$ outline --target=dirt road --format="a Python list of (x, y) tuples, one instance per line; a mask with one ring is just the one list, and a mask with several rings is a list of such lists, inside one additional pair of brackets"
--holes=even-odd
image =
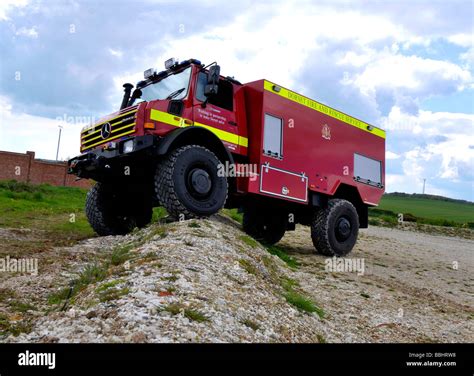
[(326, 333), (327, 341), (359, 342), (474, 342), (474, 241), (455, 237), (439, 236), (381, 227), (372, 227), (361, 231), (358, 243), (349, 258), (364, 258), (365, 273), (360, 275), (356, 272), (329, 273), (325, 272), (325, 257), (314, 254), (308, 228), (298, 227), (294, 233), (287, 233), (281, 243), (290, 254), (299, 260), (302, 265), (297, 274), (303, 288), (317, 299), (331, 314)]

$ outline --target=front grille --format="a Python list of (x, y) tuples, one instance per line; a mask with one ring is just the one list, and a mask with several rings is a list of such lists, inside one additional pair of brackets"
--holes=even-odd
[[(108, 142), (123, 136), (133, 133), (135, 130), (137, 106), (131, 109), (127, 109), (127, 111), (122, 113), (116, 117), (97, 124), (81, 133), (81, 151), (83, 151)], [(106, 126), (107, 122), (110, 126)]]

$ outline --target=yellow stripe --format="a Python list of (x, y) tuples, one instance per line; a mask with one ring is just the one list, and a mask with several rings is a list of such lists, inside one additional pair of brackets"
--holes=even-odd
[[(111, 134), (119, 131), (124, 129), (135, 125), (137, 123), (133, 123), (131, 124), (130, 124), (120, 128), (112, 130)], [(84, 142), (84, 145), (99, 138), (101, 138), (101, 135), (100, 135), (96, 137), (95, 137)]]
[[(284, 98), (300, 104), (348, 124), (370, 133), (385, 139), (385, 131), (379, 128), (370, 125), (364, 122), (325, 105), (301, 95), (284, 88), (266, 80), (264, 82), (264, 89)], [(273, 86), (277, 86), (281, 89), (279, 92), (273, 91)], [(366, 129), (371, 126), (372, 130)]]
[(132, 110), (123, 114), (121, 114), (111, 119), (106, 120), (103, 122), (99, 124), (93, 125), (93, 126), (89, 128), (84, 130), (81, 134), (83, 135), (92, 128), (94, 128), (104, 124), (108, 122), (112, 122), (118, 118), (125, 116), (129, 114), (137, 112), (137, 109), (133, 109), (135, 110)]
[(101, 128), (97, 129), (96, 131), (86, 134), (82, 134), (81, 140), (82, 139), (83, 139), (89, 136), (99, 132), (101, 131)]
[(99, 135), (95, 137), (83, 142), (85, 144), (91, 141), (93, 141), (99, 138), (101, 138), (101, 135)]
[(168, 113), (153, 109), (151, 109), (150, 119), (153, 120), (165, 123), (171, 125), (180, 127), (184, 125), (184, 119), (174, 115)]
[[(248, 139), (233, 133), (229, 132), (207, 125), (200, 123), (195, 122), (193, 125), (202, 127), (207, 129), (214, 133), (217, 137), (224, 141), (232, 143), (241, 146), (248, 147)], [(171, 125), (179, 127), (183, 127), (187, 126), (184, 121), (185, 119), (168, 113), (153, 109), (151, 109), (150, 119), (161, 122)]]
[(116, 132), (120, 132), (119, 131), (124, 129), (127, 128), (135, 126), (136, 123), (131, 123), (133, 124), (129, 124), (117, 129), (113, 129), (111, 132), (112, 134)]
[(199, 126), (209, 130), (213, 133), (219, 138), (224, 141), (239, 145), (239, 135), (221, 130), (222, 129), (215, 128), (201, 123), (195, 122), (194, 124), (195, 126)]
[(84, 149), (88, 149), (98, 145), (104, 143), (111, 141), (119, 137), (121, 137), (132, 133), (136, 131), (133, 128), (132, 130), (122, 134), (118, 135), (115, 136), (115, 138), (108, 140), (110, 139), (105, 140), (101, 140), (100, 142), (90, 145), (86, 146), (83, 147), (83, 151)]

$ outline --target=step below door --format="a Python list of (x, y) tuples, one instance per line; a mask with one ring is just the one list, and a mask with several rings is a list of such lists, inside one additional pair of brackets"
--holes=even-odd
[(261, 171), (260, 188), (260, 192), (296, 201), (307, 202), (307, 195), (308, 177), (303, 174), (299, 174), (287, 171), (266, 165), (262, 165)]

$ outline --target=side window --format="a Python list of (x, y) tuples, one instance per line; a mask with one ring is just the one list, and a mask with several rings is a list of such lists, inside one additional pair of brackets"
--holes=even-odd
[(283, 158), (282, 141), (283, 121), (279, 118), (265, 113), (264, 126), (264, 131), (263, 150), (264, 154), (274, 157)]
[(196, 89), (196, 97), (199, 101), (204, 102), (206, 98), (204, 94), (204, 89), (207, 82), (207, 74), (201, 71), (198, 75)]
[(354, 153), (354, 175), (357, 181), (361, 181), (367, 184), (378, 185), (379, 187), (382, 183), (382, 168), (381, 161), (366, 157), (360, 154)]
[[(228, 110), (233, 112), (233, 85), (229, 81), (221, 79), (218, 85), (218, 94), (210, 98), (208, 102), (209, 103)], [(204, 72), (200, 72), (197, 79), (196, 94), (196, 98), (200, 101), (205, 101), (206, 97), (204, 94), (204, 89), (207, 82), (207, 74)]]

